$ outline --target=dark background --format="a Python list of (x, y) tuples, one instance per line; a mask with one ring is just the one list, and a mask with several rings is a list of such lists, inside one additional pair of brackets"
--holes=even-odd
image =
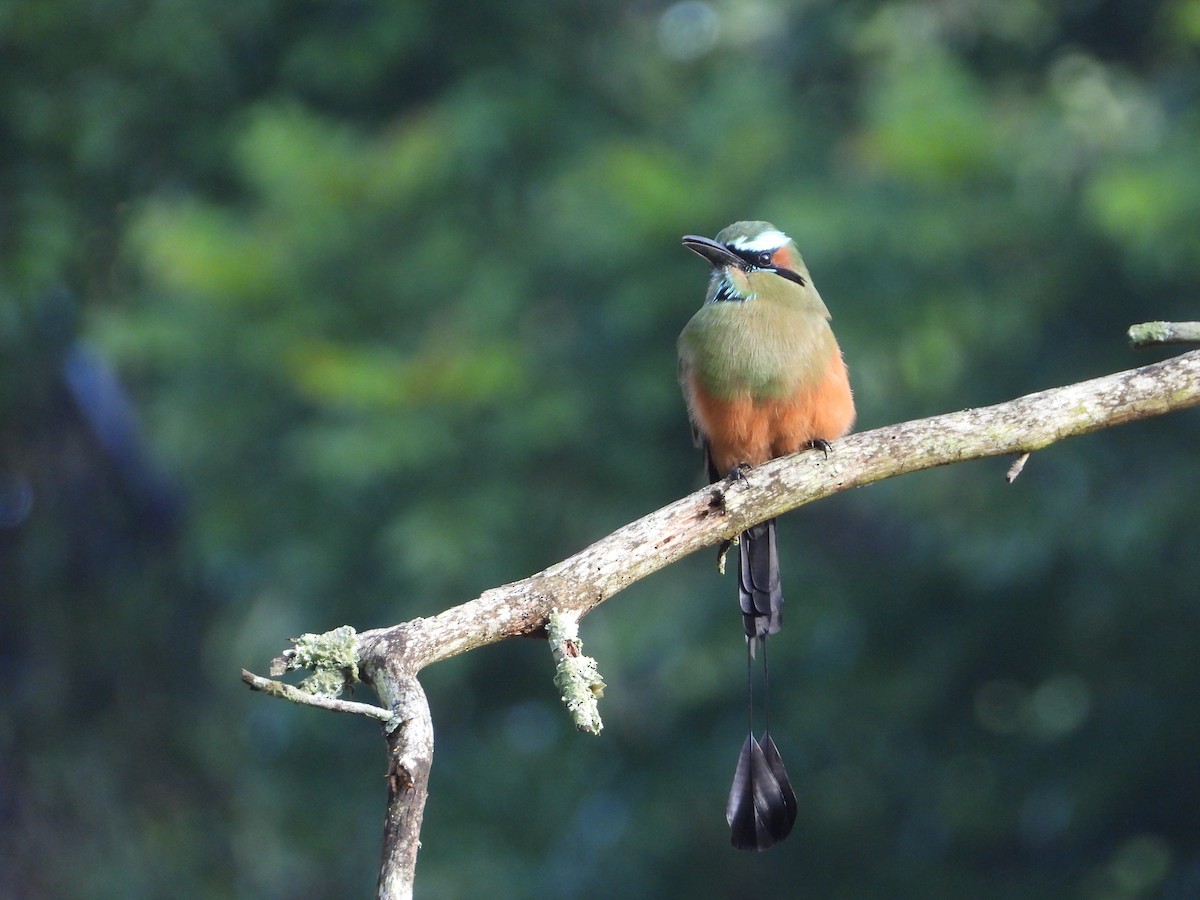
[[(375, 725), (255, 697), (239, 683), (303, 631), (380, 626), (435, 612), (543, 568), (702, 483), (675, 380), (674, 338), (703, 296), (706, 270), (678, 238), (764, 217), (796, 238), (828, 303), (852, 373), (862, 429), (1007, 398), (1148, 362), (1166, 354), (1127, 349), (1129, 323), (1200, 316), (1200, 1), (990, 0), (429, 3), (68, 0), (0, 8), (0, 895), (16, 897), (356, 897), (373, 891), (385, 790), (383, 745)], [(703, 553), (637, 584), (584, 620), (584, 638), (609, 685), (600, 738), (575, 734), (551, 687), (551, 656), (540, 642), (509, 640), (426, 670), (438, 741), (417, 880), (419, 897), (1182, 898), (1200, 896), (1200, 520), (1196, 493), (1200, 416), (1191, 411), (1093, 435), (1038, 452), (1012, 487), (1000, 459), (901, 478), (804, 508), (781, 522), (789, 625), (773, 650), (775, 731), (800, 796), (800, 820), (791, 839), (763, 856), (731, 850), (722, 811), (743, 729), (743, 647), (732, 585)]]

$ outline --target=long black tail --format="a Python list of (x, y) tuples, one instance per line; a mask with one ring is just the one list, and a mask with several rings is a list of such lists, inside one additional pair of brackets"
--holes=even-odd
[[(740, 753), (727, 805), (727, 817), (733, 845), (742, 850), (764, 850), (783, 840), (791, 832), (797, 813), (796, 797), (777, 748), (769, 733), (769, 683), (766, 648), (767, 638), (781, 629), (783, 600), (780, 583), (775, 520), (771, 519), (744, 532), (739, 539), (739, 596), (747, 645), (748, 697), (748, 734)], [(760, 740), (753, 735), (754, 687), (753, 660), (760, 646), (762, 653), (764, 730)]]

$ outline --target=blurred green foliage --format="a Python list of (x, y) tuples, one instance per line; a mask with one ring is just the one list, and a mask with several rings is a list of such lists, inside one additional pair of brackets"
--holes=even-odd
[[(674, 376), (674, 338), (703, 295), (706, 272), (677, 242), (745, 217), (770, 219), (797, 239), (832, 310), (857, 392), (861, 429), (1003, 398), (1139, 364), (1122, 337), (1133, 321), (1197, 318), (1200, 276), (1200, 1), (835, 0), (455, 5), (429, 3), (67, 0), (0, 8), (0, 739), (0, 894), (17, 897), (345, 897), (372, 891), (383, 807), (383, 751), (374, 726), (252, 697), (238, 681), (303, 631), (376, 626), (433, 613), (550, 564), (700, 483)], [(438, 744), (418, 875), (419, 896), (1182, 898), (1200, 895), (1200, 586), (1199, 421), (1191, 412), (1095, 435), (1041, 452), (1011, 488), (996, 461), (907, 477), (804, 509), (782, 523), (789, 624), (774, 653), (776, 732), (802, 804), (796, 835), (762, 857), (730, 850), (721, 811), (742, 734), (742, 647), (732, 585), (704, 554), (634, 586), (583, 623), (608, 685), (599, 740), (574, 734), (552, 690), (550, 655), (535, 641), (508, 641), (427, 671)]]

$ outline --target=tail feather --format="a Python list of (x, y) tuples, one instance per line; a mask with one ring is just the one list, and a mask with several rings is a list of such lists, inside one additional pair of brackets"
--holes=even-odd
[(754, 644), (768, 635), (777, 633), (781, 629), (783, 604), (776, 539), (776, 521), (771, 519), (745, 530), (739, 541), (739, 597), (746, 637)]
[(797, 800), (779, 753), (766, 724), (761, 740), (753, 737), (754, 695), (753, 661), (756, 648), (761, 647), (764, 722), (769, 722), (769, 686), (766, 652), (766, 638), (781, 629), (783, 604), (776, 539), (776, 522), (772, 519), (745, 530), (739, 540), (739, 599), (747, 645), (750, 731), (741, 750), (727, 804), (727, 818), (733, 846), (743, 850), (764, 850), (783, 840), (791, 832), (797, 816)]
[(764, 731), (760, 742), (766, 762), (779, 786), (779, 802), (782, 806), (782, 826), (776, 840), (782, 840), (791, 830), (797, 817), (798, 807), (797, 799), (778, 749), (769, 732)]
[(727, 817), (733, 846), (742, 850), (765, 850), (786, 838), (792, 829), (796, 818), (796, 799), (774, 743), (765, 732), (761, 743), (748, 734), (740, 754), (727, 806)]

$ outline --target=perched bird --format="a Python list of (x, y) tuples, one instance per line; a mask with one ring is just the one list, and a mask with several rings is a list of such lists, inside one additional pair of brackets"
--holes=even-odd
[[(737, 222), (721, 231), (715, 240), (689, 234), (681, 243), (707, 260), (713, 268), (704, 304), (684, 327), (678, 342), (680, 379), (697, 443), (702, 448), (710, 481), (743, 477), (747, 469), (774, 458), (816, 446), (828, 453), (829, 442), (850, 432), (855, 414), (846, 366), (829, 323), (830, 316), (793, 241), (767, 222)], [(739, 849), (764, 850), (785, 839), (796, 818), (796, 799), (776, 745), (768, 733), (766, 639), (780, 630), (783, 604), (776, 544), (776, 524), (773, 518), (747, 530), (739, 536), (739, 597), (746, 640), (750, 686), (749, 733), (739, 757), (726, 811), (733, 845)], [(764, 693), (764, 732), (757, 740), (753, 731), (753, 660), (761, 647)]]

